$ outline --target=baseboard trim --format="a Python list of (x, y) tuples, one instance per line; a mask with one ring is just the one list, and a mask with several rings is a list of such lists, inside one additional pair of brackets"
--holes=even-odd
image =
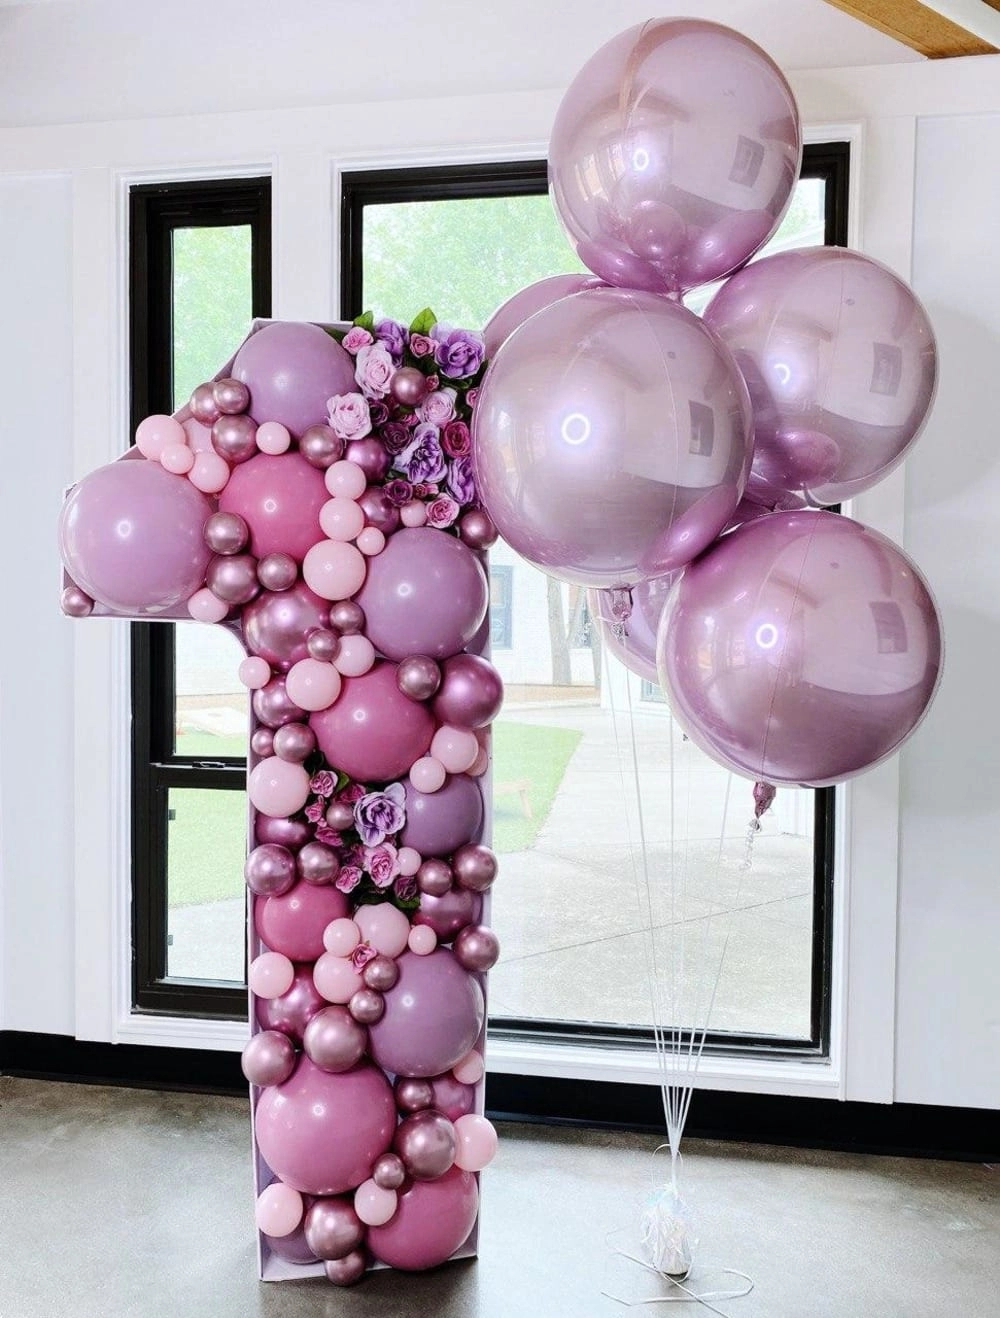
[[(688, 1136), (742, 1142), (977, 1162), (1000, 1162), (1000, 1111), (912, 1104), (885, 1105), (824, 1099), (704, 1090), (694, 1093), (687, 1130)], [(247, 1096), (237, 1053), (79, 1041), (68, 1036), (7, 1031), (0, 1033), (0, 1074), (82, 1083)], [(665, 1129), (657, 1086), (491, 1073), (487, 1079), (487, 1111), (496, 1119), (657, 1132)]]

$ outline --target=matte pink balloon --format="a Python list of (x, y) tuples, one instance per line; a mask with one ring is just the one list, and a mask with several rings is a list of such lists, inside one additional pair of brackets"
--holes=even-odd
[(410, 700), (398, 690), (395, 664), (380, 662), (362, 676), (344, 678), (340, 697), (334, 706), (312, 715), (310, 722), (327, 762), (361, 783), (387, 782), (401, 777), (415, 760), (427, 751), (434, 731), (434, 719), (423, 705)]
[(485, 1009), (482, 991), (476, 979), (461, 968), (450, 951), (439, 948), (426, 957), (406, 952), (398, 960), (400, 975), (396, 985), (385, 994), (386, 1010), (381, 1020), (370, 1027), (371, 1054), (381, 1067), (395, 1075), (429, 1077), (445, 1072), (469, 1052), (478, 1038), (484, 1021)]
[(264, 1189), (257, 1198), (255, 1209), (255, 1223), (261, 1231), (276, 1237), (288, 1236), (300, 1225), (303, 1215), (303, 1203), (301, 1193), (277, 1180)]
[(440, 790), (432, 794), (422, 794), (407, 783), (405, 805), (407, 821), (401, 836), (403, 845), (412, 847), (425, 857), (448, 856), (466, 843), (478, 839), (483, 822), (483, 799), (477, 783), (466, 775), (456, 775), (449, 778)]
[(340, 1075), (324, 1072), (303, 1055), (292, 1077), (285, 1084), (263, 1091), (256, 1110), (255, 1129), (261, 1156), (279, 1178), (301, 1192), (318, 1195), (340, 1194), (355, 1188), (368, 1179), (373, 1162), (389, 1149), (396, 1127), (396, 1110), (391, 1088), (382, 1071), (366, 1062)]
[(264, 1031), (276, 1031), (286, 1035), (294, 1044), (301, 1044), (305, 1028), (312, 1017), (328, 1005), (315, 988), (312, 977), (312, 965), (300, 964), (295, 966), (295, 974), (291, 988), (281, 997), (274, 999), (257, 999), (256, 1004), (256, 1014), (258, 1022)]
[(242, 612), (242, 622), (245, 644), (250, 651), (264, 658), (275, 669), (286, 671), (294, 664), (309, 657), (308, 638), (309, 632), (326, 627), (329, 605), (300, 580), (289, 589), (278, 592), (265, 591)]
[(447, 772), (443, 763), (432, 756), (424, 756), (414, 762), (410, 769), (409, 780), (414, 789), (424, 794), (429, 794), (438, 791), (445, 783), (447, 776)]
[(440, 896), (424, 893), (421, 897), (419, 909), (414, 916), (414, 925), (430, 927), (442, 942), (451, 941), (459, 931), (478, 922), (482, 909), (482, 899), (480, 895), (463, 888), (454, 888)]
[(447, 772), (452, 774), (463, 773), (468, 770), (475, 761), (479, 752), (479, 744), (474, 734), (468, 730), (445, 725), (438, 729), (431, 743), (431, 753), (442, 765)]
[(201, 452), (195, 454), (193, 464), (189, 474), (189, 479), (196, 488), (207, 494), (218, 494), (226, 485), (230, 476), (230, 466), (215, 452)]
[(159, 462), (165, 449), (170, 446), (185, 445), (187, 437), (181, 423), (171, 416), (163, 414), (155, 414), (145, 418), (140, 422), (135, 435), (136, 446), (146, 459)]
[(445, 660), (441, 668), (440, 686), (432, 704), (433, 713), (441, 722), (463, 728), (480, 728), (490, 723), (498, 714), (502, 705), (504, 691), (502, 678), (496, 668), (487, 660), (477, 655), (462, 653)]
[(304, 806), (309, 794), (309, 774), (300, 766), (273, 756), (259, 762), (250, 772), (247, 787), (250, 800), (254, 807), (263, 814), (273, 817), (284, 817), (294, 814)]
[(434, 528), (403, 529), (390, 537), (383, 552), (369, 561), (367, 577), (357, 599), (366, 614), (368, 637), (382, 654), (398, 661), (417, 654), (439, 659), (458, 653), (474, 638), (485, 617), (488, 604), (488, 584), (481, 562), (459, 539)]
[(473, 420), (473, 452), (478, 490), (485, 508), (510, 547), (550, 574), (577, 585), (616, 588), (681, 567), (710, 544), (730, 519), (743, 492), (751, 459), (751, 412), (746, 387), (731, 353), (696, 316), (679, 304), (649, 293), (600, 287), (558, 301), (531, 318), (507, 339), (485, 375)]
[(431, 1089), (431, 1098), (430, 1105), (445, 1115), (453, 1122), (475, 1110), (476, 1092), (473, 1084), (460, 1082), (451, 1072), (435, 1077), (430, 1081)]
[(349, 957), (361, 940), (361, 931), (355, 921), (348, 917), (343, 917), (333, 921), (326, 927), (323, 937), (324, 946), (327, 951), (338, 957)]
[(258, 426), (256, 434), (256, 442), (258, 447), (262, 452), (273, 455), (278, 455), (287, 451), (291, 443), (291, 437), (287, 428), (278, 422), (266, 422)]
[[(196, 455), (209, 454), (213, 457), (217, 457), (212, 446), (211, 435), (211, 425), (204, 425), (193, 416), (181, 422), (186, 436), (188, 445)], [(227, 474), (230, 469), (226, 463)]]
[(160, 455), (160, 461), (165, 470), (175, 475), (186, 475), (194, 466), (195, 456), (186, 444), (170, 444), (165, 446)]
[(453, 1167), (438, 1180), (413, 1183), (407, 1190), (399, 1194), (397, 1211), (389, 1223), (369, 1228), (368, 1245), (376, 1258), (392, 1267), (404, 1270), (419, 1271), (438, 1266), (452, 1256), (467, 1240), (475, 1224), (479, 1202), (478, 1187), (474, 1175)]
[(287, 893), (256, 901), (255, 922), (257, 931), (266, 946), (298, 962), (314, 961), (324, 953), (323, 932), (330, 921), (348, 916), (348, 902), (345, 895), (334, 887), (310, 885), (300, 882)]
[(361, 932), (363, 939), (385, 957), (396, 958), (406, 949), (410, 924), (407, 915), (389, 901), (362, 905), (355, 913), (354, 920)]
[(473, 1050), (452, 1068), (452, 1074), (457, 1081), (467, 1085), (477, 1085), (482, 1078), (485, 1070), (484, 1059), (480, 1052)]
[(197, 591), (188, 599), (187, 604), (188, 611), (194, 620), (210, 624), (221, 622), (229, 612), (229, 605), (215, 595), (207, 587)]
[(316, 325), (296, 322), (272, 322), (251, 335), (237, 353), (232, 370), (233, 377), (247, 385), (250, 391), (250, 411), (256, 422), (279, 421), (298, 437), (311, 425), (325, 423), (327, 415), (327, 399), (334, 395), (350, 392), (355, 388), (353, 360), (336, 340)]
[(320, 511), (320, 526), (327, 538), (334, 540), (349, 541), (355, 539), (364, 527), (365, 521), (363, 511), (355, 500), (340, 496), (334, 496), (325, 503)]
[(106, 607), (125, 614), (157, 615), (187, 600), (203, 583), (210, 556), (201, 532), (213, 506), (189, 481), (177, 478), (152, 461), (124, 459), (93, 471), (73, 488), (62, 507), (59, 520), (59, 543), (63, 564), (75, 584)]
[(496, 1129), (485, 1117), (473, 1114), (460, 1117), (455, 1124), (457, 1143), (455, 1165), (466, 1171), (477, 1172), (486, 1167), (495, 1158), (498, 1146), (498, 1139)]
[(549, 182), (556, 210), (583, 262), (605, 281), (659, 293), (675, 293), (726, 276), (744, 263), (777, 229), (790, 200), (801, 162), (801, 132), (795, 99), (779, 67), (754, 43), (727, 27), (695, 19), (669, 18), (649, 21), (624, 31), (597, 51), (572, 81), (557, 111), (549, 146)]
[(326, 539), (318, 541), (305, 555), (302, 568), (303, 576), (310, 588), (323, 598), (330, 601), (344, 600), (357, 593), (365, 579), (367, 569), (365, 557), (354, 545), (340, 541)]
[(349, 635), (341, 638), (332, 664), (341, 675), (348, 677), (361, 676), (372, 668), (375, 662), (375, 650), (370, 640), (362, 635)]
[(248, 968), (248, 984), (250, 991), (259, 997), (270, 998), (281, 997), (291, 986), (294, 979), (294, 966), (287, 956), (277, 952), (264, 952), (253, 959)]
[(250, 550), (258, 558), (278, 552), (288, 553), (300, 563), (313, 543), (322, 538), (319, 526), (319, 513), (328, 498), (322, 472), (313, 467), (297, 452), (278, 455), (261, 453), (235, 468), (219, 498), (220, 510), (238, 513), (244, 518), (251, 530)]
[(327, 708), (335, 702), (341, 690), (341, 675), (337, 668), (307, 656), (294, 664), (287, 674), (286, 687), (289, 697), (304, 710), (314, 712)]
[(659, 637), (660, 674), (678, 721), (695, 742), (719, 763), (749, 778), (776, 784), (824, 786), (852, 778), (896, 752), (918, 726), (936, 692), (943, 662), (939, 615), (924, 579), (905, 553), (882, 535), (847, 518), (826, 512), (776, 513), (734, 530), (685, 571), (668, 600)]
[(705, 311), (705, 320), (733, 352), (747, 382), (754, 408), (754, 458), (748, 491), (772, 504), (787, 493), (803, 495), (816, 505), (842, 502), (871, 487), (898, 466), (922, 429), (933, 401), (937, 375), (935, 338), (927, 315), (917, 296), (888, 268), (860, 253), (834, 247), (818, 247), (777, 254), (757, 262), (726, 283)]
[(355, 1193), (354, 1202), (355, 1211), (362, 1222), (370, 1226), (381, 1226), (388, 1222), (396, 1212), (397, 1204), (397, 1196), (394, 1189), (381, 1187), (374, 1179), (369, 1179), (361, 1185)]
[(487, 322), (483, 330), (487, 360), (491, 359), (510, 334), (532, 315), (562, 298), (583, 290), (595, 283), (591, 275), (567, 273), (555, 275), (545, 278), (522, 289), (498, 308)]
[(337, 956), (329, 952), (324, 951), (317, 961), (313, 971), (314, 982), (318, 990), (329, 1002), (342, 1005), (348, 1003), (353, 996), (364, 985), (361, 975), (355, 968), (350, 958)]
[(588, 594), (588, 608), (600, 631), (602, 643), (609, 652), (629, 670), (655, 686), (659, 683), (656, 664), (656, 635), (662, 611), (677, 573), (638, 582), (631, 590), (631, 612), (623, 621), (615, 615), (616, 601), (612, 592), (591, 590)]
[(435, 931), (429, 926), (416, 924), (411, 929), (408, 936), (408, 948), (415, 954), (421, 956), (428, 956), (436, 949), (439, 940)]

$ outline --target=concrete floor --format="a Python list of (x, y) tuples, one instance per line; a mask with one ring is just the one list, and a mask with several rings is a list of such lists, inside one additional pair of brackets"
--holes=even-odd
[[(501, 1156), (485, 1175), (481, 1258), (422, 1275), (376, 1273), (353, 1291), (336, 1291), (323, 1281), (261, 1285), (256, 1279), (250, 1203), (250, 1161), (245, 1102), (234, 1099), (110, 1089), (1, 1078), (0, 1094), (0, 1318), (440, 1318), (599, 1318), (627, 1310), (601, 1294), (605, 1288), (632, 1300), (657, 1293), (656, 1287), (610, 1253), (605, 1237), (621, 1229), (626, 1242), (650, 1183), (653, 1137), (511, 1125), (502, 1130)], [(686, 1192), (697, 1216), (700, 1260), (748, 1272), (756, 1284), (750, 1296), (716, 1303), (716, 1311), (736, 1318), (995, 1318), (1000, 1311), (1000, 1198), (996, 1170), (985, 1166), (844, 1155), (690, 1141), (686, 1158)], [(709, 1313), (688, 1305), (681, 1314)]]

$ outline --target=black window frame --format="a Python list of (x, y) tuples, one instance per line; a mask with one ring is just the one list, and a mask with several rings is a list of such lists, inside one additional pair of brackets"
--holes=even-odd
[[(341, 317), (347, 321), (364, 312), (363, 281), (364, 210), (368, 205), (543, 194), (548, 188), (546, 160), (533, 160), (345, 171), (341, 176)], [(705, 1038), (706, 1053), (822, 1060), (830, 1056), (832, 1002), (833, 900), (835, 828), (835, 788), (815, 790), (813, 877), (813, 918), (810, 1031), (809, 1039), (785, 1038), (765, 1034), (709, 1032)], [(653, 1031), (647, 1027), (490, 1016), (491, 1036), (523, 1042), (585, 1043), (598, 1047), (654, 1047)], [(847, 246), (848, 230), (850, 143), (837, 141), (804, 146), (801, 176), (825, 181), (825, 245)], [(400, 309), (377, 308), (386, 315)], [(534, 1104), (525, 1096), (528, 1109)]]
[[(132, 684), (132, 1008), (137, 1013), (217, 1019), (246, 1019), (247, 988), (227, 981), (196, 980), (168, 975), (168, 871), (167, 838), (169, 792), (172, 787), (245, 791), (246, 758), (233, 756), (210, 760), (176, 754), (174, 736), (175, 700), (175, 629), (172, 623), (133, 623), (131, 630)], [(130, 416), (132, 434), (144, 416), (173, 410), (172, 300), (173, 296), (172, 239), (175, 229), (250, 225), (252, 314), (263, 318), (271, 314), (271, 178), (260, 177), (211, 179), (132, 186), (129, 193)]]

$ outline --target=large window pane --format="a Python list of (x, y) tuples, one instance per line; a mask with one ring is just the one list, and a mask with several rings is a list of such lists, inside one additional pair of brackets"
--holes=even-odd
[(173, 230), (173, 278), (172, 283), (174, 408), (182, 406), (199, 383), (212, 378), (218, 369), (227, 361), (248, 330), (252, 317), (251, 249), (252, 230), (250, 225), (178, 228)]
[(167, 856), (168, 931), (167, 970), (169, 977), (244, 982), (245, 958), (243, 861), (246, 849), (246, 805), (244, 792), (227, 790), (171, 788), (168, 793)]

